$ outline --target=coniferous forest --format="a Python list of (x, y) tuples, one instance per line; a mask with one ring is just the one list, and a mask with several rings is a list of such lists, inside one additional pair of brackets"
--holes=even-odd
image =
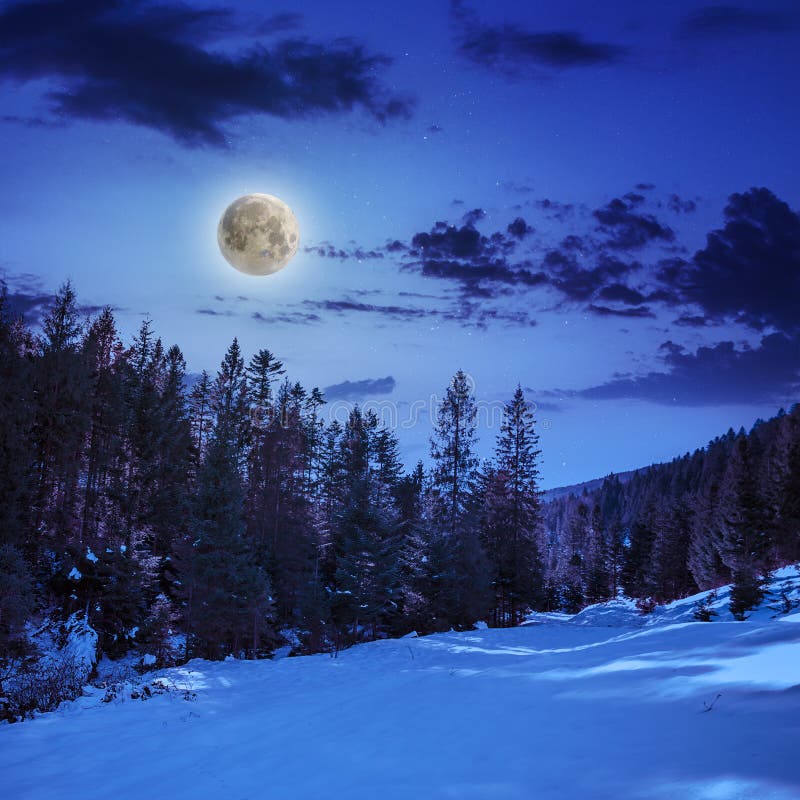
[(148, 320), (130, 342), (122, 342), (110, 308), (85, 321), (72, 287), (65, 283), (36, 332), (10, 313), (4, 295), (0, 302), (0, 652), (4, 660), (26, 656), (30, 620), (79, 618), (97, 633), (99, 651), (114, 659), (136, 646), (163, 666), (195, 657), (265, 657), (288, 639), (296, 653), (335, 651), (362, 640), (473, 627), (480, 619), (493, 626), (516, 626), (530, 609), (575, 611), (625, 592), (643, 609), (732, 581), (731, 611), (742, 619), (759, 600), (768, 570), (800, 558), (800, 408), (714, 440), (706, 448), (622, 478), (611, 475), (597, 489), (543, 503), (538, 484), (539, 447), (535, 419), (520, 388), (507, 399), (492, 460), (480, 463), (476, 455), (476, 405), (464, 372), (458, 371), (448, 386), (433, 425), (429, 466), (403, 471), (394, 432), (381, 427), (376, 414), (353, 408), (345, 424), (324, 421), (324, 396), (291, 380), (278, 357), (266, 349), (245, 355), (235, 339), (225, 351), (215, 376), (204, 373), (189, 388), (180, 347), (163, 343)]

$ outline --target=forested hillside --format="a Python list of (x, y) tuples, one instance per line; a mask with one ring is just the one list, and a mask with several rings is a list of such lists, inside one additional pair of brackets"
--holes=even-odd
[(755, 425), (750, 432), (730, 430), (704, 447), (667, 463), (638, 470), (623, 481), (611, 474), (594, 490), (555, 499), (542, 507), (549, 539), (549, 571), (560, 590), (561, 605), (574, 612), (585, 604), (607, 599), (621, 589), (629, 596), (641, 599), (644, 607), (733, 582), (732, 610), (740, 616), (759, 601), (762, 577), (770, 569), (800, 559), (800, 406)]
[(575, 610), (623, 591), (649, 605), (733, 581), (732, 609), (741, 616), (758, 601), (766, 570), (800, 558), (800, 409), (757, 425), (750, 434), (731, 432), (691, 455), (635, 473), (624, 485), (611, 475), (594, 491), (542, 504), (537, 481), (540, 456), (534, 418), (520, 388), (507, 402), (492, 461), (480, 464), (475, 455), (475, 403), (464, 373), (457, 372), (447, 389), (432, 430), (430, 466), (403, 473), (395, 434), (355, 407), (344, 425), (325, 421), (323, 395), (287, 379), (281, 360), (264, 348), (247, 359), (234, 339), (214, 376), (204, 373), (188, 392), (181, 349), (163, 344), (147, 320), (130, 343), (121, 342), (111, 309), (83, 321), (71, 285), (62, 286), (38, 333), (0, 309), (0, 658), (31, 656), (29, 621), (77, 619), (97, 633), (99, 650), (114, 658), (136, 646), (163, 665), (194, 657), (265, 656), (288, 634), (297, 652), (335, 651), (359, 640), (470, 627), (481, 618), (496, 626), (516, 625), (530, 608)]
[(137, 645), (162, 665), (195, 656), (267, 656), (288, 629), (298, 651), (335, 650), (359, 640), (406, 633), (464, 628), (487, 616), (498, 626), (518, 623), (527, 608), (540, 604), (543, 582), (538, 545), (537, 439), (532, 418), (520, 389), (507, 405), (493, 463), (479, 470), (475, 454), (475, 405), (464, 373), (457, 373), (447, 390), (432, 432), (431, 470), (402, 474), (394, 433), (380, 427), (376, 415), (354, 408), (345, 424), (323, 421), (323, 396), (287, 379), (282, 363), (266, 348), (245, 359), (236, 340), (230, 344), (214, 377), (204, 373), (187, 393), (184, 360), (178, 347), (164, 345), (146, 320), (131, 343), (121, 343), (111, 309), (84, 323), (71, 285), (63, 286), (37, 334), (1, 309), (0, 482), (0, 654), (24, 654), (30, 643), (24, 627), (30, 619), (81, 620), (97, 633), (99, 650), (114, 657)]

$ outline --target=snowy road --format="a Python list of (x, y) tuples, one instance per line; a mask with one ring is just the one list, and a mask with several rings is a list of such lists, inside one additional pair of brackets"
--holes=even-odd
[[(193, 663), (165, 674), (197, 695), (187, 702), (178, 691), (149, 699), (100, 704), (98, 694), (25, 724), (0, 726), (1, 795), (9, 800), (185, 798), (337, 798), (392, 799), (496, 798), (505, 800), (637, 798), (790, 800), (800, 798), (800, 617), (774, 621), (759, 615), (755, 621), (701, 623), (671, 622), (645, 627), (603, 627), (546, 619), (515, 630), (483, 630), (367, 644), (341, 654), (264, 662)], [(703, 710), (721, 693), (711, 712)]]

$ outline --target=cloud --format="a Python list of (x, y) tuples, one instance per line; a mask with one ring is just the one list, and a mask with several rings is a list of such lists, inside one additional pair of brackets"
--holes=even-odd
[(0, 278), (0, 294), (4, 297), (3, 304), (5, 313), (12, 317), (21, 317), (28, 325), (38, 325), (48, 310), (53, 300), (53, 294), (42, 289), (34, 276), (20, 276), (12, 279), (4, 273)]
[[(548, 276), (549, 283), (563, 293), (568, 300), (577, 301), (586, 301), (607, 285), (620, 286), (620, 279), (640, 269), (642, 265), (636, 261), (625, 261), (613, 256), (600, 252), (591, 254), (595, 261), (595, 266), (585, 268), (575, 255), (574, 243), (570, 238), (561, 248), (548, 251), (544, 258), (543, 264)], [(609, 300), (618, 298), (610, 297)]]
[[(0, 292), (4, 297), (4, 312), (12, 317), (21, 317), (28, 326), (38, 326), (50, 310), (56, 294), (43, 288), (39, 277), (28, 273), (12, 273), (0, 266)], [(123, 310), (117, 306), (105, 306), (76, 302), (76, 310), (85, 317), (90, 317), (98, 313), (107, 307), (114, 311)]]
[(467, 212), (463, 215), (462, 220), (466, 226), (473, 226), (478, 222), (485, 218), (486, 214), (485, 210), (481, 208), (476, 208)]
[(714, 5), (701, 8), (685, 17), (679, 28), (679, 35), (684, 38), (727, 38), (791, 32), (797, 30), (799, 21), (797, 13), (772, 10), (757, 10), (744, 8), (734, 5)]
[(529, 225), (522, 217), (517, 217), (510, 223), (508, 225), (506, 230), (509, 234), (518, 239), (523, 239), (530, 234), (534, 233), (535, 229)]
[(233, 311), (228, 309), (224, 310), (218, 310), (210, 308), (201, 308), (196, 310), (195, 314), (196, 313), (200, 315), (211, 316), (230, 317), (235, 315)]
[(354, 381), (345, 380), (344, 382), (332, 385), (324, 388), (323, 395), (327, 401), (340, 400), (359, 400), (368, 396), (392, 394), (396, 385), (395, 379), (390, 375), (383, 378), (369, 379)]
[(678, 326), (695, 328), (708, 327), (711, 323), (706, 317), (699, 315), (684, 314), (673, 321), (673, 324)]
[(665, 286), (678, 293), (684, 302), (695, 303), (702, 308), (706, 316), (719, 320), (728, 319), (739, 321), (759, 330), (769, 326), (788, 332), (800, 331), (800, 215), (766, 188), (752, 188), (746, 192), (731, 195), (724, 211), (724, 226), (708, 234), (705, 247), (695, 253), (691, 259), (674, 259), (664, 263), (659, 272), (659, 277)]
[(19, 84), (46, 79), (52, 83), (47, 95), (54, 118), (125, 122), (158, 130), (187, 145), (226, 146), (225, 124), (246, 115), (266, 115), (287, 119), (346, 112), (359, 108), (380, 122), (410, 115), (411, 102), (383, 85), (377, 76), (391, 63), (387, 56), (370, 53), (356, 41), (339, 39), (329, 42), (315, 42), (300, 38), (285, 39), (266, 45), (260, 42), (238, 52), (209, 47), (221, 38), (248, 35), (254, 28), (264, 35), (285, 32), (298, 24), (298, 15), (277, 15), (258, 26), (238, 21), (228, 9), (196, 8), (183, 4), (153, 6), (117, 0), (42, 0), (12, 4), (0, 12), (0, 79)]
[(697, 208), (697, 204), (695, 200), (681, 198), (679, 195), (673, 193), (668, 196), (667, 203), (667, 207), (676, 214), (683, 214), (695, 212)]
[[(373, 249), (368, 249), (358, 246), (347, 249), (336, 247), (328, 242), (324, 242), (314, 245), (309, 245), (304, 247), (304, 252), (323, 258), (336, 259), (340, 261), (356, 260), (358, 261), (384, 259), (384, 254), (381, 250)], [(387, 251), (390, 247), (387, 245)]]
[(618, 283), (614, 283), (602, 288), (598, 295), (602, 300), (621, 302), (628, 305), (638, 305), (644, 303), (645, 297), (642, 293), (623, 284)]
[(251, 318), (258, 322), (270, 324), (282, 323), (291, 324), (309, 324), (321, 321), (320, 315), (313, 313), (308, 313), (293, 311), (283, 312), (279, 312), (272, 314), (266, 314), (256, 311), (251, 314)]
[(676, 232), (661, 223), (651, 214), (638, 212), (634, 210), (645, 198), (641, 196), (630, 193), (623, 198), (615, 198), (606, 205), (594, 211), (593, 216), (600, 224), (599, 230), (607, 237), (605, 241), (606, 246), (614, 249), (627, 250), (639, 249), (653, 242), (674, 242)]
[(620, 308), (613, 308), (594, 304), (590, 304), (587, 308), (588, 311), (599, 316), (609, 317), (636, 318), (651, 318), (655, 316), (648, 306), (643, 306)]
[(554, 219), (558, 221), (563, 221), (573, 214), (575, 210), (575, 204), (571, 203), (564, 203), (546, 198), (535, 201), (535, 205), (545, 213), (550, 219)]
[(661, 404), (688, 406), (779, 403), (795, 399), (800, 391), (800, 337), (790, 337), (780, 332), (762, 338), (758, 346), (737, 348), (732, 341), (724, 341), (712, 346), (701, 347), (693, 354), (671, 341), (661, 345), (661, 358), (667, 370), (663, 372), (654, 371), (638, 377), (619, 377), (603, 384), (578, 391), (577, 395), (591, 399), (611, 399), (634, 398)]
[(303, 301), (303, 305), (308, 308), (341, 314), (350, 312), (379, 314), (395, 320), (414, 318), (423, 318), (432, 313), (424, 309), (412, 307), (395, 305), (383, 305), (360, 302), (347, 299), (329, 300), (318, 301), (308, 300)]
[(552, 31), (535, 31), (515, 24), (491, 25), (483, 22), (459, 0), (452, 0), (451, 5), (453, 19), (456, 27), (456, 40), (459, 53), (474, 63), (489, 69), (509, 75), (516, 76), (539, 71), (561, 71), (572, 68), (583, 68), (614, 64), (624, 59), (628, 53), (627, 48), (606, 42), (585, 40), (579, 32), (570, 30)]

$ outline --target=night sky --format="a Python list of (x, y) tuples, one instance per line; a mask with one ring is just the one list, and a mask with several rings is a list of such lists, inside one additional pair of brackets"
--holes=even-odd
[[(70, 277), (87, 312), (110, 303), (127, 339), (148, 314), (165, 342), (181, 344), (191, 372), (214, 371), (231, 339), (237, 335), (247, 356), (266, 346), (284, 360), (291, 379), (326, 388), (329, 400), (374, 404), (397, 428), (408, 465), (427, 454), (430, 404), (460, 367), (472, 376), (482, 408), (482, 455), (489, 455), (496, 433), (496, 407), (520, 383), (538, 407), (545, 487), (568, 484), (670, 458), (788, 405), (800, 395), (800, 101), (800, 6), (794, 1), (709, 6), (694, 2), (414, 2), (159, 4), (74, 0), (67, 3), (0, 3), (0, 266), (14, 306), (34, 325), (62, 280)], [(226, 205), (248, 191), (278, 195), (294, 209), (301, 227), (301, 252), (282, 272), (261, 279), (237, 273), (219, 255), (216, 224)]]

